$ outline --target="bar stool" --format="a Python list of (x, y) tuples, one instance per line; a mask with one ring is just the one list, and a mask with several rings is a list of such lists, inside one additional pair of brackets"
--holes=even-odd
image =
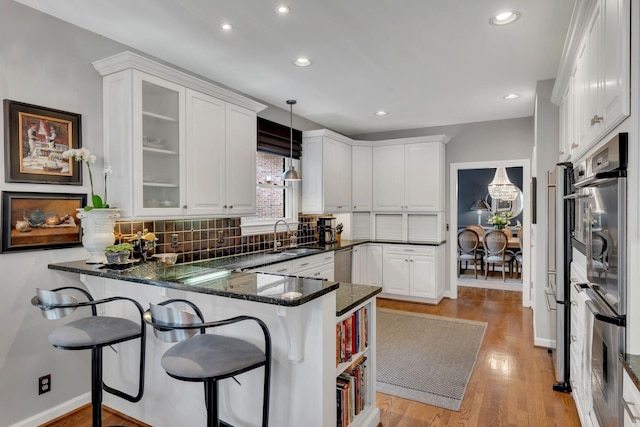
[[(240, 316), (213, 322), (206, 322), (199, 308), (191, 302), (183, 299), (171, 299), (158, 304), (150, 304), (150, 309), (144, 313), (144, 321), (153, 326), (155, 336), (164, 342), (179, 342), (165, 352), (161, 359), (161, 364), (169, 376), (183, 381), (203, 382), (205, 390), (205, 402), (207, 410), (207, 427), (231, 426), (219, 419), (218, 402), (218, 381), (264, 366), (265, 370), (264, 375), (262, 426), (267, 427), (269, 409), (271, 357), (271, 337), (266, 324), (258, 318), (247, 316)], [(205, 329), (232, 324), (248, 320), (256, 321), (264, 333), (265, 347), (264, 351), (252, 343), (237, 338), (206, 333)], [(166, 306), (173, 303), (184, 303), (191, 307), (196, 314)]]
[[(138, 301), (125, 297), (112, 297), (98, 300), (94, 300), (88, 292), (80, 288), (74, 287), (61, 287), (50, 291), (37, 288), (37, 294), (31, 300), (32, 304), (41, 309), (42, 316), (49, 320), (57, 320), (70, 314), (80, 307), (90, 307), (92, 315), (71, 322), (54, 330), (48, 337), (49, 342), (56, 348), (66, 350), (81, 350), (90, 349), (92, 357), (91, 366), (91, 383), (92, 427), (102, 427), (102, 390), (132, 402), (138, 402), (142, 397), (144, 389), (144, 368), (146, 328), (142, 320), (143, 310)], [(103, 347), (135, 339), (140, 338), (140, 365), (138, 393), (134, 396), (108, 386), (103, 381), (102, 351)], [(140, 324), (128, 319), (106, 316), (98, 316), (95, 306), (120, 300), (129, 301), (135, 306), (140, 315)], [(75, 290), (87, 297), (88, 301), (81, 302), (71, 294), (58, 292), (63, 290)]]

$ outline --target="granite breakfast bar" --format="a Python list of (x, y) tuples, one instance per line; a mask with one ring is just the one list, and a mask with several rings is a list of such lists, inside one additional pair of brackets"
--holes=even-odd
[[(49, 265), (49, 269), (58, 270), (62, 274), (77, 274), (95, 298), (123, 295), (136, 299), (143, 307), (172, 298), (182, 298), (192, 301), (201, 308), (206, 320), (217, 320), (244, 314), (258, 317), (268, 325), (272, 339), (272, 362), (270, 426), (336, 426), (336, 320), (363, 306), (375, 307), (375, 295), (380, 292), (380, 287), (344, 284), (317, 279), (244, 272), (232, 265), (214, 266), (203, 263), (167, 266), (156, 263), (134, 264), (121, 271), (76, 261)], [(177, 381), (169, 377), (160, 366), (160, 357), (171, 345), (155, 339), (148, 328), (145, 391), (141, 402), (131, 403), (108, 394), (104, 394), (104, 404), (153, 426), (206, 425), (203, 392), (201, 384)], [(231, 379), (220, 383), (220, 418), (235, 426), (259, 426), (260, 420), (262, 368), (238, 376), (239, 385)], [(104, 351), (104, 379), (111, 386), (127, 390), (135, 388), (138, 358), (135, 345), (124, 343), (117, 346), (117, 352)], [(263, 339), (259, 328), (245, 323), (219, 328), (214, 332), (242, 338), (261, 346)], [(356, 425), (377, 426), (379, 413), (375, 405), (375, 393), (370, 393), (368, 407)], [(116, 306), (105, 314), (136, 319), (136, 314), (124, 305)], [(375, 310), (370, 310), (370, 348), (375, 348)], [(369, 351), (370, 365), (375, 366), (375, 351)], [(375, 382), (375, 368), (370, 375)]]

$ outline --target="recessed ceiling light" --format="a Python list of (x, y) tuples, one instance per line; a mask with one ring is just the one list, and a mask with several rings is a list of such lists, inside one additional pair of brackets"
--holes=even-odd
[(225, 31), (229, 31), (233, 28), (231, 24), (225, 22), (220, 25), (221, 29)]
[(308, 58), (300, 57), (301, 58), (297, 58), (294, 62), (294, 64), (300, 67), (305, 67), (311, 65), (311, 61)]
[(506, 100), (511, 100), (516, 99), (520, 97), (520, 95), (515, 93), (511, 93), (503, 97)]
[(380, 110), (376, 112), (375, 111), (375, 115), (379, 116), (383, 116), (388, 115), (388, 112), (383, 110)]
[(284, 5), (278, 5), (275, 10), (276, 10), (277, 13), (282, 14), (286, 14), (290, 12), (290, 8), (288, 6)]
[(513, 10), (514, 11), (503, 12), (495, 15), (490, 18), (489, 21), (490, 24), (499, 26), (502, 25), (506, 25), (514, 22), (521, 17), (521, 13), (517, 11)]

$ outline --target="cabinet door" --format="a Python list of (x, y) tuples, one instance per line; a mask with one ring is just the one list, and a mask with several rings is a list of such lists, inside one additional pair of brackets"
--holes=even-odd
[(383, 274), (383, 291), (386, 293), (400, 295), (410, 295), (409, 278), (409, 255), (392, 253), (385, 253), (384, 257)]
[(576, 61), (575, 86), (575, 105), (576, 109), (575, 113), (576, 127), (575, 125), (576, 134), (575, 141), (570, 144), (571, 159), (579, 157), (580, 152), (579, 147), (588, 145), (588, 134), (590, 127), (590, 122), (587, 117), (589, 115), (589, 111), (586, 99), (588, 89), (588, 85), (586, 69), (588, 65), (587, 62), (587, 43), (583, 43), (580, 47)]
[(337, 212), (340, 198), (338, 193), (339, 183), (338, 179), (339, 167), (336, 160), (339, 152), (339, 143), (329, 138), (324, 137), (322, 143), (322, 189), (324, 204), (324, 212), (330, 213)]
[(227, 104), (226, 111), (226, 161), (228, 166), (226, 170), (226, 204), (228, 208), (226, 213), (230, 215), (254, 215), (256, 211), (256, 161), (257, 139), (257, 122), (256, 113), (247, 109), (231, 104)]
[(188, 215), (195, 215), (220, 214), (225, 213), (223, 207), (225, 203), (225, 184), (227, 170), (225, 166), (225, 102), (207, 95), (191, 90), (187, 90), (186, 104), (187, 126), (187, 193), (186, 210)]
[(367, 245), (368, 254), (367, 255), (367, 284), (371, 285), (382, 286), (383, 284), (383, 249), (381, 245), (371, 245)]
[(373, 147), (373, 166), (372, 170), (373, 192), (373, 209), (376, 211), (392, 211), (396, 212), (404, 209), (404, 162), (405, 158), (403, 145), (395, 145), (391, 146)]
[(367, 212), (372, 210), (372, 147), (360, 146), (351, 146), (352, 164), (352, 168), (351, 172), (352, 180), (352, 210), (356, 212)]
[(586, 85), (587, 89), (586, 96), (586, 104), (588, 112), (585, 125), (589, 127), (587, 144), (581, 144), (581, 150), (585, 150), (591, 142), (595, 141), (602, 131), (603, 113), (601, 105), (601, 99), (603, 87), (602, 74), (601, 42), (602, 32), (602, 10), (599, 3), (596, 7), (588, 28), (587, 40), (588, 46), (587, 56)]
[(621, 120), (629, 115), (630, 102), (629, 97), (630, 90), (629, 83), (629, 64), (630, 58), (629, 51), (629, 10), (630, 4), (628, 0), (603, 0), (603, 32), (602, 59), (601, 63), (603, 76), (602, 95), (603, 127), (605, 131), (618, 124)]
[(307, 277), (311, 278), (329, 280), (334, 281), (334, 268), (333, 264), (326, 264), (324, 265), (315, 267), (308, 269), (295, 272), (295, 276), (302, 277)]
[(185, 144), (184, 130), (185, 116), (184, 107), (185, 89), (179, 85), (139, 72), (135, 72), (133, 84), (134, 123), (133, 130), (133, 183), (133, 210), (135, 216), (154, 215), (162, 216), (173, 215), (180, 215), (185, 198), (185, 173), (184, 166)]
[(435, 257), (423, 255), (412, 255), (410, 258), (410, 296), (432, 298), (436, 298), (436, 278), (437, 266)]
[(292, 266), (291, 262), (282, 262), (252, 269), (250, 272), (262, 272), (275, 273), (284, 275), (288, 275), (292, 273)]
[(367, 253), (367, 245), (360, 245), (353, 248), (352, 253), (352, 273), (351, 282), (355, 284), (367, 284), (367, 260), (368, 262)]
[(444, 160), (443, 153), (440, 143), (420, 143), (418, 144), (407, 144), (405, 147), (405, 167), (404, 171), (405, 177), (404, 189), (405, 193), (405, 206), (408, 211), (444, 211), (444, 194), (441, 188), (444, 184), (444, 177), (442, 173)]
[(352, 176), (351, 169), (352, 165), (351, 152), (351, 148), (349, 145), (342, 143), (337, 143), (336, 148), (336, 155), (335, 162), (337, 166), (336, 177), (333, 184), (335, 186), (329, 189), (330, 192), (335, 192), (336, 196), (336, 212), (351, 212), (351, 196)]

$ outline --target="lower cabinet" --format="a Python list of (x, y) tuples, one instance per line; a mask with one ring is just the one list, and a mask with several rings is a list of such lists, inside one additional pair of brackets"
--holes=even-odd
[(273, 273), (303, 277), (318, 278), (328, 280), (334, 280), (334, 252), (327, 252), (325, 253), (297, 258), (293, 260), (281, 262), (260, 267), (250, 270), (250, 272), (260, 272)]
[(391, 245), (383, 245), (383, 293), (387, 296), (396, 296), (436, 303), (442, 298), (444, 291), (444, 269), (438, 265), (444, 258), (443, 250), (444, 246)]
[(623, 417), (623, 424), (618, 424), (626, 427), (636, 426), (640, 420), (640, 392), (633, 381), (630, 377), (628, 372), (623, 367), (622, 394), (620, 404), (622, 405)]

